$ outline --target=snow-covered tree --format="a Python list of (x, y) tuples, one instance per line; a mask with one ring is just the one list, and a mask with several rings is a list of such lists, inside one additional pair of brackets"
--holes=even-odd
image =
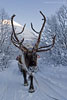
[(3, 9), (1, 9), (0, 14), (0, 52), (3, 52), (4, 50), (4, 45), (8, 39), (9, 37), (9, 26), (7, 22), (4, 21), (9, 19), (9, 17), (5, 10)]
[(58, 64), (59, 63), (66, 63), (67, 65), (66, 61), (67, 62), (66, 58), (67, 60), (67, 7), (63, 5), (56, 13), (56, 14), (51, 16), (51, 18), (47, 18), (47, 22), (46, 27), (44, 33), (44, 35), (45, 33), (47, 37), (49, 37), (55, 34), (56, 34), (56, 41), (55, 45), (53, 49), (50, 53), (52, 56), (55, 62), (56, 60)]
[(4, 9), (1, 9), (0, 12), (0, 65), (6, 65), (8, 56), (7, 55), (9, 52), (9, 47), (11, 43), (10, 38), (10, 34), (11, 30), (8, 24), (8, 21), (6, 20), (9, 20), (9, 17), (7, 13)]

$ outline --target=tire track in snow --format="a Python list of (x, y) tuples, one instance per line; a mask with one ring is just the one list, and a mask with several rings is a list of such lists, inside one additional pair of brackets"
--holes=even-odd
[(2, 88), (1, 86), (0, 91), (1, 89), (0, 94), (0, 100), (3, 100), (4, 98), (4, 96), (7, 90), (7, 86), (6, 86)]
[[(53, 83), (52, 84), (49, 80), (48, 82), (48, 77), (46, 78), (45, 79), (41, 73), (37, 73), (39, 74), (37, 76), (39, 77), (37, 77), (39, 81), (40, 84), (41, 82), (40, 86), (41, 88), (40, 89), (49, 96), (48, 94), (49, 94), (53, 95), (51, 94), (55, 95), (54, 98), (55, 96), (55, 100), (67, 100), (66, 98), (59, 93), (57, 92), (59, 91), (54, 90), (57, 88), (54, 88)], [(44, 85), (46, 89), (47, 86), (47, 94), (46, 91), (44, 89)], [(56, 96), (60, 98), (58, 99), (56, 99)], [(48, 91), (49, 89), (50, 91), (51, 92)], [(52, 94), (50, 93), (53, 92)], [(51, 87), (51, 85), (52, 85), (52, 86)], [(43, 87), (42, 88), (42, 86), (43, 86)], [(51, 96), (50, 95), (50, 97), (51, 97)]]
[[(58, 85), (54, 84), (48, 77), (43, 77), (43, 75), (42, 74), (38, 74), (43, 78), (41, 79), (45, 80), (46, 84), (47, 84), (52, 87), (55, 91), (61, 95), (63, 95), (63, 97), (67, 99), (67, 95), (66, 92), (67, 94), (67, 89), (64, 89)], [(61, 91), (62, 91), (62, 92), (61, 93)]]
[[(40, 70), (40, 73), (43, 78), (48, 79), (49, 81), (52, 82), (53, 84), (56, 85), (57, 87), (62, 88), (63, 90), (67, 90), (67, 87), (66, 87), (67, 86), (65, 82), (66, 79), (62, 77), (62, 76), (65, 76), (63, 75), (61, 76), (60, 74), (57, 73), (53, 73), (53, 74), (50, 73), (47, 73), (45, 74), (45, 73), (44, 74), (41, 74), (43, 72)], [(58, 74), (57, 76), (55, 74)], [(50, 74), (48, 75), (48, 74)], [(53, 74), (54, 74), (54, 75)], [(55, 75), (55, 76), (54, 75)], [(43, 77), (44, 76), (44, 77)]]

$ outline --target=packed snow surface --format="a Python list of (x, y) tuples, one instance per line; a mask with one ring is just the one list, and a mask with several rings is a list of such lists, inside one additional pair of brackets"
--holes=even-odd
[(41, 57), (38, 61), (38, 68), (39, 68), (38, 72), (34, 74), (34, 75), (37, 80), (37, 83), (34, 79), (34, 83), (35, 91), (34, 93), (30, 93), (28, 92), (29, 86), (27, 87), (26, 85), (26, 88), (23, 84), (23, 77), (19, 70), (18, 66), (17, 61), (14, 60), (10, 61), (8, 66), (10, 66), (4, 70), (5, 71), (0, 72), (0, 100), (67, 100), (67, 67), (61, 66), (53, 67), (55, 66), (47, 64), (44, 62), (42, 62)]

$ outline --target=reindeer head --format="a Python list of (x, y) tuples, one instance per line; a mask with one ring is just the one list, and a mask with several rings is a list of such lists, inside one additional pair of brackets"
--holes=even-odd
[(36, 66), (37, 64), (37, 53), (35, 52), (28, 52), (24, 53), (25, 58), (25, 62), (27, 62), (27, 66)]
[(29, 67), (30, 66), (36, 66), (37, 64), (37, 52), (41, 52), (51, 50), (51, 47), (52, 49), (55, 43), (55, 38), (56, 36), (53, 37), (52, 44), (46, 46), (40, 47), (38, 47), (40, 42), (41, 36), (42, 33), (45, 25), (46, 19), (45, 15), (40, 11), (40, 13), (43, 17), (42, 21), (43, 19), (43, 23), (42, 26), (39, 32), (36, 31), (33, 27), (32, 23), (31, 22), (31, 27), (34, 32), (39, 34), (37, 41), (33, 47), (32, 50), (30, 50), (26, 47), (23, 45), (24, 38), (20, 41), (18, 38), (18, 34), (19, 36), (22, 32), (23, 34), (23, 32), (25, 28), (26, 24), (24, 26), (21, 32), (19, 33), (15, 33), (13, 22), (13, 18), (16, 16), (14, 14), (11, 18), (12, 29), (11, 40), (13, 44), (23, 52), (24, 52), (25, 61), (27, 66)]

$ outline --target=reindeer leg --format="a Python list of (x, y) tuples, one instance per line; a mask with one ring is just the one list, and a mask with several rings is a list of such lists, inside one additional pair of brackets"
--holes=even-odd
[(24, 82), (24, 86), (28, 86), (27, 75), (26, 69), (25, 71), (23, 68), (23, 72)]
[(31, 93), (35, 92), (33, 84), (33, 76), (32, 73), (29, 77), (30, 79), (30, 83), (29, 92)]

